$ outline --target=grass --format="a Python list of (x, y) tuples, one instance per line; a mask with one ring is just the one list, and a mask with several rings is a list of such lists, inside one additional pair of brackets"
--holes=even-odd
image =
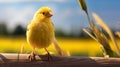
[[(101, 49), (98, 43), (95, 41), (91, 39), (81, 39), (67, 38), (57, 38), (59, 44), (62, 49), (66, 51), (69, 51), (72, 56), (103, 56), (102, 53)], [(18, 37), (14, 38), (8, 37), (1, 37), (0, 40), (0, 52), (9, 53), (20, 53), (21, 47), (24, 43), (24, 53), (31, 53), (32, 48), (31, 47), (31, 46), (27, 44), (26, 39), (23, 37)], [(47, 49), (51, 52), (53, 52), (56, 56), (56, 52), (53, 46), (54, 45), (50, 45)], [(42, 49), (36, 49), (36, 53), (39, 54), (43, 54), (46, 52)], [(120, 42), (119, 39), (118, 41)]]
[[(88, 12), (87, 7), (86, 0), (78, 0), (78, 2), (82, 10), (85, 12), (90, 25), (89, 27), (85, 28), (83, 28), (83, 31), (96, 41), (100, 44), (102, 52), (103, 52), (104, 57), (120, 57), (120, 50), (115, 38), (111, 30), (107, 25), (97, 14), (93, 13), (93, 16), (94, 18), (101, 28), (98, 28), (98, 27), (91, 18), (91, 16), (90, 18)], [(102, 29), (108, 34), (116, 50), (114, 52), (113, 50), (110, 46), (110, 44), (107, 38), (108, 38), (104, 33), (102, 30)], [(90, 31), (93, 33), (88, 32)]]

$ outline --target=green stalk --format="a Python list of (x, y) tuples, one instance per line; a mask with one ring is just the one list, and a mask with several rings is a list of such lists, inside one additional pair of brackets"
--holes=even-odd
[(86, 3), (86, 0), (78, 0), (78, 2), (83, 11), (85, 11), (87, 17), (89, 22), (90, 26), (94, 26), (94, 23), (90, 21), (92, 21), (89, 16)]

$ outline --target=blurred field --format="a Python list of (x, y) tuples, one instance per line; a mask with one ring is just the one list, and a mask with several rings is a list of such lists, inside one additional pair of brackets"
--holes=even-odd
[[(58, 41), (61, 47), (62, 48), (66, 51), (69, 51), (72, 56), (103, 56), (99, 45), (97, 42), (91, 39), (82, 39), (68, 38), (57, 38)], [(23, 37), (1, 37), (0, 40), (0, 52), (11, 53), (19, 53), (22, 45), (24, 45), (24, 53), (31, 53), (31, 49), (32, 50), (30, 45), (28, 45), (25, 38)], [(56, 54), (56, 52), (53, 46), (54, 45), (52, 45), (47, 48), (50, 52), (52, 52)], [(36, 49), (36, 53), (39, 54), (43, 54), (45, 51), (42, 49)], [(113, 46), (112, 47), (114, 50)], [(119, 43), (119, 40), (118, 41)]]

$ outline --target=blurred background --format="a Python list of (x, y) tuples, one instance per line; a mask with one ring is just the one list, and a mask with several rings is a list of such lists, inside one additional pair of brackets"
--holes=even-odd
[[(101, 52), (101, 50), (98, 43), (92, 39), (82, 31), (82, 28), (85, 28), (89, 26), (89, 24), (85, 14), (84, 11), (81, 10), (77, 0), (0, 0), (0, 52), (9, 52), (11, 53), (20, 52), (21, 46), (24, 45), (24, 52), (26, 53), (30, 53), (31, 51), (31, 47), (27, 44), (26, 39), (26, 28), (30, 21), (33, 17), (34, 13), (41, 7), (43, 6), (47, 6), (51, 8), (53, 12), (54, 16), (52, 18), (56, 31), (55, 31), (57, 39), (61, 47), (65, 50), (71, 53), (72, 56), (103, 56)], [(118, 0), (86, 0), (90, 17), (92, 17), (92, 13), (94, 12), (98, 14), (106, 23), (112, 30), (113, 31), (120, 31), (120, 25), (118, 24), (120, 21), (120, 1)], [(56, 53), (56, 52), (53, 46), (52, 45), (47, 49), (50, 51)], [(45, 51), (43, 50), (36, 49), (37, 54), (41, 54)]]

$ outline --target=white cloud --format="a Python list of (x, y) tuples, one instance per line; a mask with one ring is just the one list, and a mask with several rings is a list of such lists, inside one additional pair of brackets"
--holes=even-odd
[[(38, 7), (31, 5), (26, 5), (28, 6), (20, 7), (13, 6), (9, 6), (2, 8), (1, 7), (0, 16), (0, 21), (2, 21), (2, 20), (6, 22), (8, 26), (9, 29), (14, 29), (16, 25), (20, 24), (24, 26), (25, 28), (27, 26), (30, 21), (33, 17), (34, 13), (38, 10), (36, 9), (40, 9)], [(57, 9), (55, 5), (51, 5), (49, 6), (53, 11), (54, 13), (58, 13), (56, 11)]]
[[(59, 11), (58, 9), (55, 11), (58, 11), (54, 14), (56, 14), (54, 18), (57, 18), (55, 19), (59, 21), (60, 19), (61, 21), (63, 20), (66, 21), (64, 20), (68, 21), (73, 19), (73, 21), (76, 17), (77, 18), (85, 16), (84, 12), (79, 9), (74, 10), (72, 9), (66, 9), (62, 11)], [(68, 23), (67, 21), (66, 23)], [(78, 20), (79, 20), (79, 19), (78, 18)]]
[[(71, 31), (71, 26), (74, 25), (76, 25), (76, 27), (74, 28), (79, 29), (80, 28), (80, 22), (81, 24), (80, 17), (84, 17), (85, 16), (84, 12), (79, 9), (74, 10), (72, 9), (67, 9), (60, 11), (59, 12), (58, 8), (56, 12), (58, 12), (54, 14), (56, 15), (53, 17), (54, 21), (56, 27), (63, 29), (66, 33), (70, 33)], [(79, 28), (77, 28), (78, 26)], [(71, 25), (71, 24), (72, 24), (73, 25)]]
[(0, 0), (0, 3), (16, 3), (19, 2), (17, 3), (22, 2), (65, 2), (69, 0)]
[[(0, 15), (0, 19), (6, 20), (7, 22), (8, 27), (13, 29), (16, 25), (17, 24), (25, 25), (23, 26), (26, 27), (29, 22), (32, 18), (34, 13), (36, 12), (36, 7), (37, 9), (40, 8), (32, 5), (25, 5), (27, 6), (22, 7), (24, 6), (20, 7), (11, 6), (9, 7), (8, 5), (6, 9), (6, 7), (1, 9)], [(72, 21), (75, 21), (80, 22), (79, 19), (81, 18), (78, 18), (84, 15), (83, 11), (80, 11), (80, 9), (72, 10), (74, 9), (69, 8), (62, 10), (57, 6), (53, 4), (52, 5), (50, 4), (49, 6), (52, 10), (54, 14), (53, 18), (52, 16), (53, 22), (55, 26), (56, 27), (60, 28), (60, 27), (66, 31), (66, 32), (70, 32), (71, 30), (71, 25), (72, 23), (77, 24)], [(79, 24), (78, 22), (77, 26)], [(77, 20), (76, 18), (77, 16)]]
[(21, 24), (25, 26), (28, 24), (33, 15), (35, 11), (35, 9), (33, 8), (36, 8), (31, 6), (27, 6), (23, 8), (9, 7), (11, 8), (2, 8), (0, 14), (0, 18), (1, 20), (5, 20), (7, 23), (8, 27), (13, 29), (17, 24)]

